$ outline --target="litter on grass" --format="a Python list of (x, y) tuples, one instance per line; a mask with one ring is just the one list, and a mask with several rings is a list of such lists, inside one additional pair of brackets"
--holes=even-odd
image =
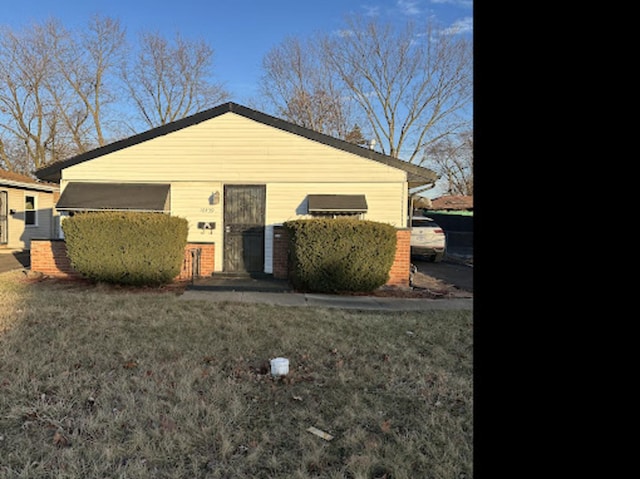
[(331, 441), (333, 438), (333, 436), (327, 433), (312, 426), (307, 429), (307, 431), (327, 441)]
[(271, 374), (276, 377), (286, 375), (289, 373), (289, 359), (281, 357), (277, 357), (270, 361), (271, 369)]

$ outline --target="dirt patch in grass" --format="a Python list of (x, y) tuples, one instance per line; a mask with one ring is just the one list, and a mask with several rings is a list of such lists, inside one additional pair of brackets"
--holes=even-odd
[(383, 287), (371, 293), (372, 296), (409, 298), (426, 298), (430, 299), (449, 298), (473, 298), (473, 293), (459, 289), (454, 285), (447, 283), (433, 277), (420, 272), (415, 272), (412, 278), (412, 286), (409, 288)]
[(95, 290), (106, 293), (157, 294), (164, 294), (171, 293), (179, 295), (184, 292), (189, 283), (184, 281), (178, 281), (169, 284), (157, 286), (141, 286), (123, 285), (104, 283), (98, 283), (84, 278), (78, 277), (63, 278), (44, 275), (40, 273), (25, 270), (20, 274), (14, 273), (13, 280), (26, 284), (30, 284), (43, 283), (62, 290), (73, 290), (82, 291)]

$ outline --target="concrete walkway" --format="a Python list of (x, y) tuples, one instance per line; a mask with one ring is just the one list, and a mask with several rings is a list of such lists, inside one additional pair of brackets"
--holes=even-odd
[(473, 310), (473, 298), (457, 298), (443, 299), (382, 297), (374, 296), (356, 296), (295, 292), (289, 282), (285, 280), (275, 279), (270, 275), (249, 275), (216, 274), (211, 277), (198, 279), (186, 288), (185, 292), (179, 298), (183, 300), (200, 300), (212, 302), (226, 302), (239, 303), (266, 304), (289, 307), (333, 308), (359, 310), (386, 311), (466, 310)]
[(28, 267), (30, 262), (30, 256), (28, 251), (17, 250), (1, 249), (0, 252), (0, 273)]
[(348, 296), (317, 294), (282, 292), (230, 291), (218, 291), (196, 290), (187, 289), (179, 298), (183, 300), (198, 300), (216, 302), (251, 303), (266, 304), (289, 307), (337, 308), (344, 309), (382, 311), (418, 311), (441, 310), (473, 310), (473, 298), (430, 299), (420, 298), (397, 298), (366, 296)]

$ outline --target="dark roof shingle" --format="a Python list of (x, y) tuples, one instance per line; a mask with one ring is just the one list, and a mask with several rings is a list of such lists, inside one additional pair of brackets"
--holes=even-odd
[(12, 184), (33, 185), (34, 188), (40, 189), (44, 189), (50, 191), (56, 190), (60, 187), (56, 184), (42, 182), (25, 175), (8, 171), (6, 170), (0, 169), (0, 185), (5, 184), (5, 185)]
[(432, 200), (432, 204), (430, 209), (437, 210), (473, 210), (473, 196), (455, 195), (448, 195), (437, 198)]

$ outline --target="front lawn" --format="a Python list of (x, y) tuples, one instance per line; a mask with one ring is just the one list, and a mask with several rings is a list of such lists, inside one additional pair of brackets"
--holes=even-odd
[[(138, 292), (52, 281), (26, 282), (21, 272), (0, 274), (0, 478), (22, 478), (468, 478), (473, 476), (473, 444), (472, 311), (380, 313), (184, 301), (175, 293)], [(269, 358), (288, 357), (290, 374), (275, 380), (269, 373)], [(312, 426), (333, 436), (330, 442), (307, 431)]]

